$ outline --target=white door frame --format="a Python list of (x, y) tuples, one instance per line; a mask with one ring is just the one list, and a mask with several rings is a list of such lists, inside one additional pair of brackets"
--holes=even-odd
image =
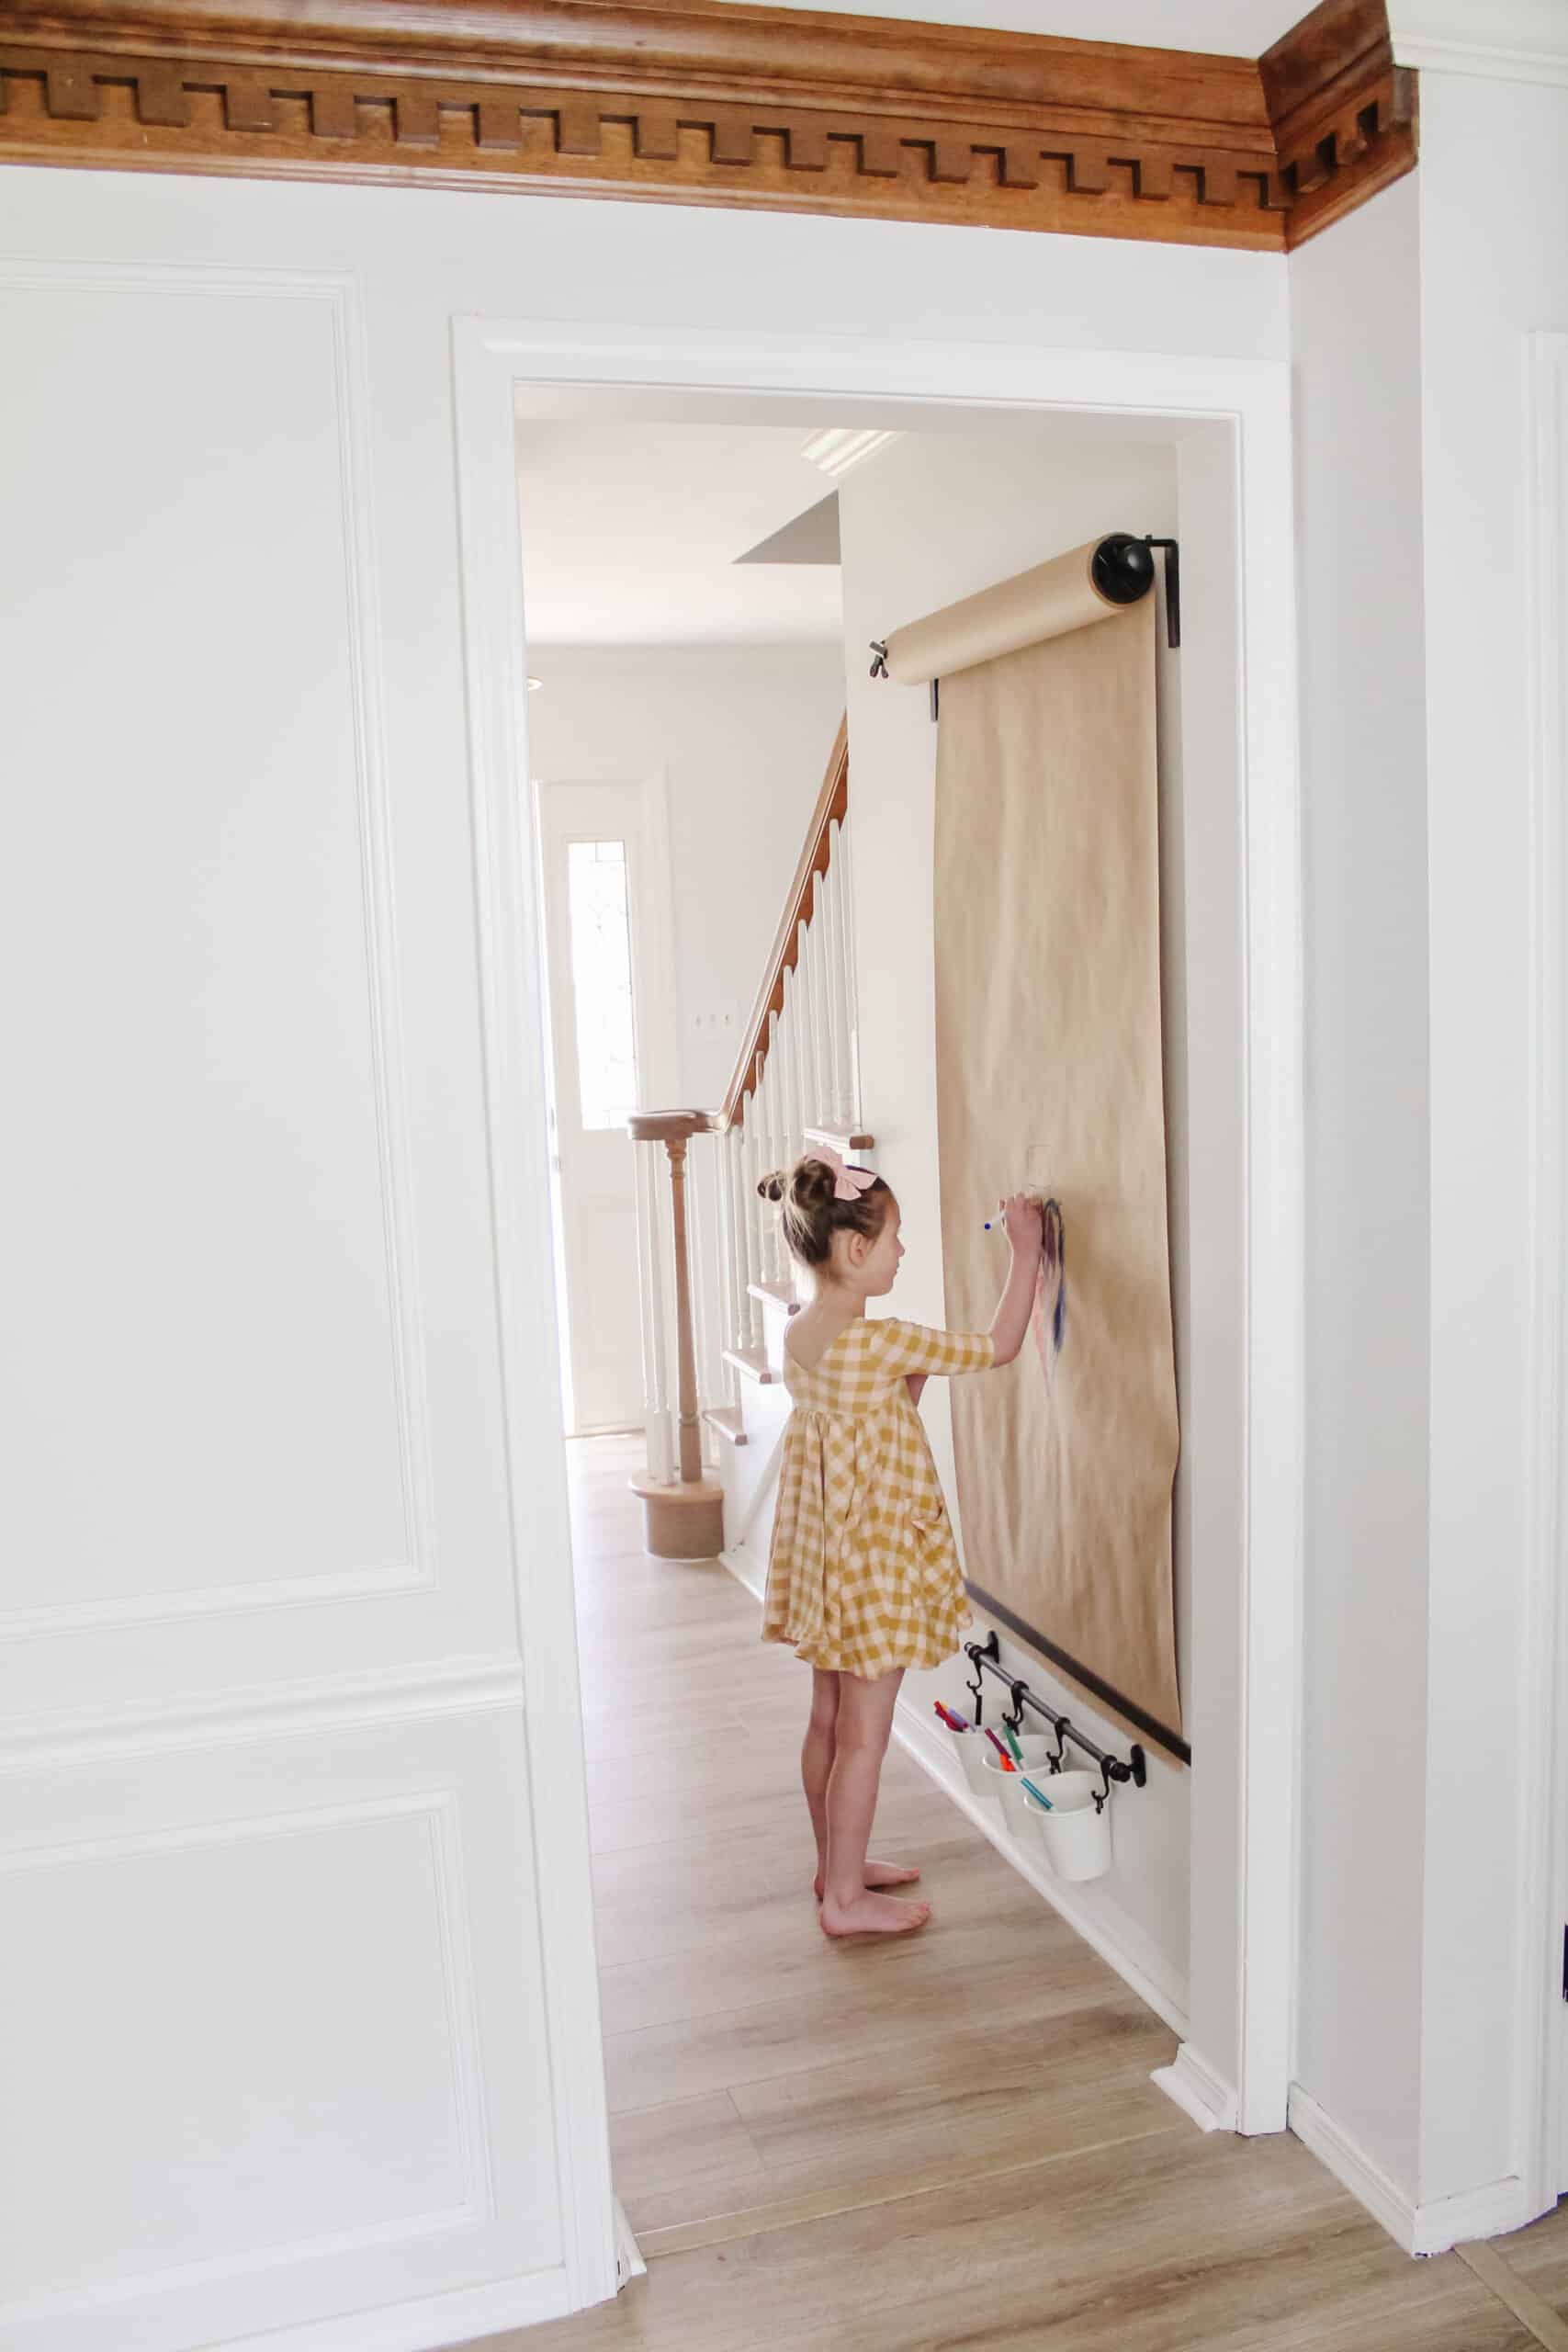
[[(860, 406), (1099, 412), (1227, 424), (1234, 452), (1241, 671), (1238, 697), (1246, 1098), (1245, 1560), (1228, 1657), (1194, 1694), (1193, 1751), (1239, 1778), (1239, 1866), (1234, 1877), (1227, 1841), (1223, 1901), (1237, 1920), (1224, 1985), (1193, 1985), (1193, 2018), (1224, 2017), (1226, 2046), (1185, 2047), (1186, 2087), (1208, 2120), (1254, 2132), (1284, 2129), (1292, 2054), (1303, 1472), (1303, 1138), (1301, 875), (1290, 367), (1285, 363), (1167, 354), (887, 342), (846, 336), (782, 336), (470, 319), (453, 322), (462, 564), (475, 792), (495, 915), (486, 946), (509, 980), (487, 989), (487, 1032), (502, 1144), (496, 1216), (507, 1269), (505, 1345), (513, 1351), (542, 1337), (550, 1299), (526, 1294), (524, 1260), (508, 1237), (526, 1213), (519, 1176), (535, 1164), (543, 1118), (536, 1001), (514, 976), (536, 958), (536, 908), (517, 865), (516, 813), (527, 805), (521, 523), (514, 491), (514, 394), (529, 387), (622, 388), (794, 400), (841, 419)], [(587, 1861), (555, 1827), (575, 1816), (543, 1804), (536, 1819), (562, 2113), (576, 2113), (575, 2085), (596, 2105), (600, 2068), (591, 2003), (582, 1998), (576, 1932)], [(531, 1740), (542, 1767), (551, 1746), (581, 1752), (569, 1693), (572, 1601), (569, 1576), (537, 1561), (524, 1644)]]
[(1518, 1987), (1515, 2095), (1517, 2158), (1527, 2217), (1550, 2210), (1567, 2183), (1562, 2158), (1568, 2143), (1568, 2018), (1563, 2018), (1563, 1928), (1568, 1916), (1568, 1442), (1562, 1424), (1568, 1407), (1568, 1323), (1563, 1295), (1568, 1277), (1568, 830), (1562, 803), (1568, 787), (1568, 334), (1541, 333), (1527, 339), (1530, 424), (1528, 513), (1534, 594), (1531, 654), (1532, 974), (1532, 1312), (1525, 1573), (1519, 1701), (1522, 1778), (1517, 1870)]

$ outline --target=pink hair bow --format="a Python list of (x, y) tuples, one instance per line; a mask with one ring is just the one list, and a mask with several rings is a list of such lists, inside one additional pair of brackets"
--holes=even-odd
[(878, 1180), (873, 1171), (847, 1166), (840, 1154), (830, 1147), (822, 1146), (812, 1155), (833, 1172), (835, 1180), (834, 1197), (836, 1201), (852, 1201), (874, 1186)]

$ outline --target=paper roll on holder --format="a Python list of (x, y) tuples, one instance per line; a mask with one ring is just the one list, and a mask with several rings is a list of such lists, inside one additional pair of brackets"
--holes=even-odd
[[(1089, 572), (1096, 593), (1111, 605), (1126, 607), (1141, 600), (1154, 584), (1156, 549), (1163, 555), (1168, 648), (1180, 649), (1179, 541), (1171, 537), (1118, 532), (1106, 535), (1094, 548)], [(887, 639), (871, 641), (871, 678), (890, 678)], [(933, 720), (939, 716), (939, 678), (930, 677), (931, 713)]]

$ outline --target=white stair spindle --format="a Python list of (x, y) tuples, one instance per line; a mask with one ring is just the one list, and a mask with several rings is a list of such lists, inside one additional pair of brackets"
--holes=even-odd
[(845, 1010), (843, 999), (841, 868), (840, 861), (840, 825), (836, 820), (829, 828), (829, 862), (823, 889), (823, 987), (828, 1046), (826, 1084), (828, 1105), (825, 1115), (835, 1125), (845, 1124)]
[[(772, 1167), (786, 1170), (788, 1166), (782, 1113), (778, 1047), (778, 1014), (771, 1012), (767, 1023), (768, 1053), (763, 1076), (767, 1131)], [(783, 1278), (784, 1248), (780, 1223), (776, 1216), (771, 1222), (771, 1254), (770, 1279), (776, 1282)]]
[(716, 1262), (713, 1288), (715, 1304), (709, 1350), (709, 1383), (706, 1402), (716, 1408), (728, 1401), (728, 1369), (724, 1362), (724, 1351), (734, 1344), (733, 1260), (730, 1233), (731, 1209), (727, 1136), (717, 1136), (707, 1138), (703, 1153), (711, 1204), (711, 1223), (697, 1236), (699, 1250), (712, 1253)]
[(826, 1001), (828, 936), (823, 879), (819, 876), (808, 935), (810, 981), (808, 998), (812, 1034), (812, 1065), (814, 1075), (812, 1118), (815, 1125), (831, 1124), (832, 1106), (826, 1023)]
[[(728, 1234), (730, 1260), (730, 1289), (731, 1313), (727, 1346), (741, 1350), (750, 1345), (746, 1262), (746, 1222), (748, 1214), (744, 1188), (745, 1154), (743, 1128), (731, 1126), (721, 1138), (727, 1199), (728, 1204)], [(729, 1402), (739, 1403), (739, 1374), (729, 1366)]]
[(802, 1107), (802, 1127), (818, 1123), (814, 1027), (811, 1007), (813, 979), (811, 935), (808, 925), (803, 921), (797, 926), (795, 1005), (797, 1028), (796, 1054)]
[(847, 1126), (851, 1131), (863, 1125), (863, 1111), (858, 1055), (858, 1003), (856, 969), (852, 843), (848, 821), (840, 827), (840, 846), (841, 862), (840, 892), (842, 914), (843, 969), (848, 1046)]
[[(770, 1057), (759, 1075), (756, 1094), (760, 1168), (763, 1174), (777, 1169), (779, 1163), (772, 1121), (772, 1084), (773, 1066)], [(761, 1281), (769, 1282), (774, 1273), (776, 1236), (776, 1213), (766, 1216), (761, 1227)]]
[(761, 1343), (761, 1308), (749, 1285), (763, 1280), (765, 1219), (777, 1213), (760, 1198), (757, 1188), (765, 1170), (763, 1166), (760, 1108), (756, 1087), (745, 1100), (741, 1179), (744, 1216), (742, 1234), (745, 1256), (745, 1288), (742, 1303), (746, 1319), (745, 1345), (749, 1350)]
[(795, 973), (785, 970), (781, 986), (782, 1004), (776, 1044), (779, 1059), (780, 1098), (784, 1132), (781, 1164), (789, 1166), (799, 1157), (803, 1147), (802, 1095), (799, 1048), (801, 1030), (798, 967)]

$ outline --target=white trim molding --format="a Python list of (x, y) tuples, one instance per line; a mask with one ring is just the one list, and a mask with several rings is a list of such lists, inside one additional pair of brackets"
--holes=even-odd
[(542, 1475), (539, 1431), (560, 1430), (560, 1360), (550, 1197), (541, 915), (536, 859), (537, 808), (528, 763), (521, 524), (515, 488), (514, 370), (482, 331), (453, 322), (460, 566), (491, 1201), (506, 1433), (506, 1469), (517, 1645), (524, 1662), (524, 1711), (549, 2060), (549, 2091), (570, 2311), (610, 2300), (618, 2290), (617, 2245), (593, 1932), (591, 1853), (564, 1442), (558, 1438)]
[(1119, 1936), (1109, 1928), (1103, 1918), (1075, 1900), (1071, 1887), (1053, 1875), (1005, 1827), (996, 1803), (976, 1797), (964, 1780), (948, 1742), (910, 1701), (900, 1699), (896, 1710), (893, 1733), (904, 1748), (1010, 1864), (1179, 2037), (1187, 2035), (1189, 2020), (1181, 1988), (1172, 1983), (1163, 1957), (1152, 1944), (1125, 1931)]
[[(505, 1042), (493, 1062), (492, 1112), (506, 1137), (495, 1211), (503, 1232), (515, 1227), (541, 1172), (545, 1127), (538, 1078), (536, 979), (520, 967), (537, 924), (511, 836), (528, 821), (520, 526), (513, 484), (513, 416), (532, 389), (732, 396), (806, 432), (829, 414), (843, 424), (909, 431), (972, 412), (1034, 419), (1082, 412), (1142, 420), (1174, 432), (1206, 423), (1227, 435), (1236, 504), (1238, 825), (1243, 854), (1246, 1155), (1246, 1550), (1233, 1628), (1245, 1700), (1236, 1713), (1193, 1729), (1201, 1768), (1240, 1783), (1240, 1843), (1235, 1946), (1236, 2049), (1210, 2054), (1235, 2077), (1239, 2129), (1259, 2132), (1285, 2128), (1292, 2022), (1303, 1427), (1303, 1133), (1300, 838), (1290, 368), (1285, 362), (1159, 352), (924, 342), (459, 317), (454, 323), (464, 594), (482, 901), (503, 895), (506, 958), (487, 985), (487, 1031)], [(567, 1804), (549, 1801), (558, 1748), (580, 1750), (581, 1734), (558, 1708), (574, 1652), (568, 1594), (540, 1575), (532, 1596), (548, 1620), (529, 1624), (531, 1751), (539, 1772), (539, 1872), (549, 1918), (576, 1915), (583, 1879), (576, 1767)], [(509, 1329), (538, 1331), (538, 1362), (508, 1375), (543, 1402), (540, 1364), (554, 1377), (555, 1342), (539, 1319), (551, 1290), (545, 1232), (528, 1239), (538, 1274), (533, 1289), (509, 1277)], [(557, 2042), (559, 2058), (587, 2091), (592, 1998), (570, 1932), (562, 1929), (550, 1968), (575, 2021)], [(605, 2180), (603, 2242), (612, 2256), (614, 2231)], [(530, 1418), (521, 1396), (508, 1400), (514, 1428)]]
[(1393, 0), (1389, 10), (1395, 62), (1404, 67), (1568, 87), (1568, 12), (1559, 0), (1487, 0), (1483, 11), (1472, 0)]
[(1153, 2071), (1150, 2079), (1204, 2132), (1236, 2129), (1238, 2105), (1235, 2092), (1197, 2052), (1190, 2042), (1183, 2041), (1171, 2065)]
[(559, 2267), (370, 2312), (362, 2312), (233, 2340), (223, 2352), (423, 2352), (536, 2324), (569, 2314), (572, 2309), (566, 2266)]
[(1290, 2090), (1289, 2127), (1408, 2254), (1426, 2256), (1448, 2251), (1455, 2245), (1511, 2232), (1533, 2218), (1524, 2182), (1515, 2174), (1462, 2194), (1422, 2203), (1410, 2196), (1335, 2122), (1311, 2096), (1298, 2086)]
[(1533, 1250), (1525, 1583), (1519, 1678), (1521, 1780), (1517, 1872), (1518, 1966), (1515, 2082), (1517, 2162), (1533, 2215), (1550, 2210), (1562, 2184), (1561, 2152), (1568, 2140), (1562, 1996), (1562, 1938), (1568, 1916), (1568, 1808), (1561, 1784), (1568, 1744), (1568, 1598), (1566, 1592), (1563, 1415), (1568, 1391), (1563, 1292), (1568, 1268), (1568, 1098), (1562, 1062), (1568, 1045), (1568, 959), (1562, 933), (1568, 915), (1568, 834), (1562, 808), (1568, 781), (1568, 334), (1540, 334), (1529, 338), (1529, 520), (1532, 578), (1530, 783), (1532, 871), (1532, 1122), (1530, 1228)]

